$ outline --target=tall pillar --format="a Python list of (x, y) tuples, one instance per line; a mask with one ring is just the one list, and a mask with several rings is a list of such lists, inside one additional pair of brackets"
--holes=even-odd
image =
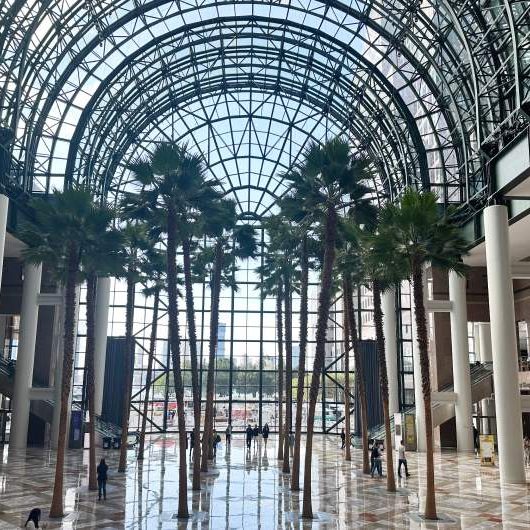
[(24, 276), (22, 294), (19, 338), (20, 336), (16, 365), (13, 396), (13, 410), (10, 437), (10, 449), (21, 449), (26, 448), (30, 406), (30, 389), (32, 385), (36, 338), (38, 319), (38, 298), (40, 290), (42, 267), (26, 264), (24, 268)]
[[(480, 348), (480, 362), (485, 363), (490, 363), (493, 361), (490, 323), (486, 322), (478, 323), (478, 333)], [(494, 429), (492, 429), (493, 423), (491, 418), (495, 418), (495, 408), (493, 400), (490, 398), (481, 400), (481, 405), (482, 415), (490, 418), (489, 420), (485, 418), (482, 419), (482, 425), (481, 434), (494, 434)]]
[(511, 275), (508, 223), (508, 212), (506, 206), (494, 205), (484, 209), (484, 219), (488, 289), (491, 331), (497, 434), (500, 472), (502, 480), (509, 483), (525, 483), (525, 473), (522, 442), (523, 437), (520, 393), (518, 379), (518, 367), (513, 286)]
[(389, 412), (391, 417), (399, 411), (398, 378), (397, 343), (397, 338), (396, 334), (397, 326), (395, 296), (395, 290), (391, 289), (384, 292), (382, 296), (383, 322), (387, 371), (389, 392)]
[(450, 270), (449, 275), (449, 296), (452, 303), (452, 309), (450, 315), (452, 359), (454, 390), (456, 394), (455, 414), (457, 442), (457, 448), (459, 452), (474, 451), (473, 434), (473, 416), (468, 342), (467, 323), (466, 278)]
[(109, 304), (110, 294), (110, 278), (106, 277), (99, 277), (97, 283), (95, 319), (95, 346), (94, 365), (95, 387), (95, 411), (96, 415), (101, 415), (102, 411), (103, 394), (104, 386), (108, 321)]
[(411, 308), (412, 330), (413, 362), (414, 387), (415, 403), (415, 414), (417, 445), (417, 450), (421, 452), (426, 452), (425, 414), (425, 410), (423, 398), (421, 368), (419, 350), (420, 352), (413, 299), (411, 295)]
[(4, 195), (0, 195), (0, 287), (2, 280), (3, 265), (5, 246), (6, 233), (9, 199)]

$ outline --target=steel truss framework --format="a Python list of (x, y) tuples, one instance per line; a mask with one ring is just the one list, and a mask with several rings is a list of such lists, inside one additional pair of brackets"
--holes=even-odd
[(310, 139), (320, 140), (339, 131), (350, 135), (354, 148), (368, 153), (373, 161), (378, 196), (392, 196), (408, 183), (435, 186), (444, 201), (464, 202), (484, 186), (480, 147), (518, 120), (521, 106), (530, 99), (530, 2), (503, 0), (320, 1), (316, 0), (170, 0), (6, 0), (0, 7), (2, 30), (0, 45), (0, 118), (16, 132), (11, 176), (27, 191), (42, 192), (71, 181), (89, 181), (94, 188), (114, 199), (127, 184), (126, 163), (162, 137), (187, 141), (202, 153), (224, 191), (237, 200), (242, 214), (264, 216), (286, 189), (277, 173), (290, 167)]

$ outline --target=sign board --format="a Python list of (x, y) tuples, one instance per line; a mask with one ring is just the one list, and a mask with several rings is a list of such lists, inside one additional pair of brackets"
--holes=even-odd
[(403, 427), (405, 447), (407, 451), (417, 451), (417, 442), (416, 427), (415, 414), (405, 413), (404, 416), (404, 423)]
[(494, 435), (479, 435), (480, 451), (480, 464), (486, 466), (495, 466), (495, 439)]

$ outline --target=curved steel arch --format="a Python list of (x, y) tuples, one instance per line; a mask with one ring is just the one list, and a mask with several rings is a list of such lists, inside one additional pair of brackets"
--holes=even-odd
[[(256, 38), (266, 38), (270, 23), (280, 13), (291, 26), (295, 15), (302, 15), (303, 29), (332, 33), (353, 48), (361, 43), (373, 57), (374, 70), (391, 77), (393, 68), (404, 70), (401, 79), (394, 75), (390, 81), (405, 100), (413, 93), (416, 101), (407, 101), (409, 111), (418, 124), (428, 158), (431, 182), (443, 189), (447, 201), (452, 190), (458, 190), (458, 201), (466, 198), (462, 185), (475, 189), (483, 185), (482, 167), (479, 150), (482, 139), (494, 137), (517, 115), (520, 105), (529, 99), (529, 2), (501, 0), (488, 7), (475, 1), (437, 0), (414, 2), (292, 0), (286, 4), (261, 0), (237, 1), (239, 16), (248, 20)], [(207, 19), (224, 17), (237, 4), (232, 0), (217, 1), (191, 0), (184, 7), (172, 0), (105, 0), (95, 5), (91, 2), (74, 1), (64, 10), (58, 1), (7, 0), (0, 8), (0, 19), (5, 21), (0, 40), (0, 53), (5, 60), (0, 65), (6, 81), (0, 88), (0, 116), (17, 130), (15, 162), (27, 176), (26, 189), (35, 188), (32, 181), (42, 175), (46, 180), (54, 173), (45, 165), (51, 157), (61, 166), (71, 126), (60, 115), (63, 108), (77, 114), (84, 95), (79, 86), (89, 86), (102, 77), (92, 67), (98, 60), (99, 52), (126, 50), (125, 42), (162, 24), (170, 25), (172, 20), (198, 15), (194, 22), (197, 27), (204, 26)], [(438, 136), (444, 137), (449, 149), (439, 152), (431, 144), (443, 116), (443, 123)], [(322, 39), (313, 39), (313, 47), (326, 46)], [(221, 38), (230, 39), (230, 31), (220, 30)], [(70, 77), (63, 76), (66, 67), (73, 73)], [(362, 137), (357, 143), (367, 143)]]

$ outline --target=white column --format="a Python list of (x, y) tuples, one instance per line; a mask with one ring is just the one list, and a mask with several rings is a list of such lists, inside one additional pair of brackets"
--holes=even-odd
[(26, 448), (30, 406), (30, 389), (32, 385), (36, 338), (38, 319), (38, 298), (40, 290), (42, 267), (26, 264), (24, 268), (24, 276), (22, 293), (20, 323), (19, 342), (16, 365), (13, 396), (13, 410), (10, 437), (10, 449), (21, 449)]
[(101, 416), (102, 407), (105, 371), (108, 319), (110, 292), (110, 278), (106, 277), (100, 277), (97, 282), (96, 300), (95, 321), (95, 354), (94, 358), (95, 392), (95, 413)]
[[(478, 333), (480, 348), (480, 362), (485, 363), (491, 363), (493, 359), (492, 354), (492, 348), (490, 322), (478, 323)], [(490, 398), (481, 400), (481, 408), (483, 416), (495, 417), (495, 408), (493, 400)], [(485, 418), (481, 422), (482, 425), (481, 434), (494, 434), (491, 429), (492, 423)]]
[(467, 324), (466, 278), (450, 270), (449, 275), (449, 295), (452, 305), (450, 316), (452, 355), (453, 378), (454, 390), (457, 396), (455, 407), (455, 412), (457, 443), (458, 452), (474, 451), (473, 434), (473, 418), (469, 354)]
[(510, 483), (525, 483), (525, 474), (522, 441), (523, 437), (520, 395), (518, 379), (518, 366), (515, 324), (514, 300), (509, 243), (508, 220), (507, 207), (500, 205), (486, 207), (484, 213), (488, 290), (491, 328), (497, 433), (497, 439), (499, 450), (499, 464), (502, 481)]
[(414, 387), (415, 403), (415, 416), (416, 424), (417, 446), (417, 450), (421, 452), (426, 452), (425, 419), (425, 410), (423, 398), (420, 358), (419, 350), (420, 351), (418, 338), (413, 298), (411, 295), (411, 308), (412, 330), (413, 362)]
[[(61, 404), (62, 382), (64, 351), (64, 330), (65, 306), (64, 302), (60, 305), (56, 306), (58, 322), (57, 323), (61, 332), (60, 346), (57, 350), (56, 355), (56, 363), (54, 373), (54, 408), (51, 429), (50, 443), (53, 449), (57, 448), (59, 429)], [(78, 319), (80, 303), (80, 287), (78, 286), (76, 290), (76, 307), (74, 328), (75, 332), (74, 345), (74, 357), (77, 350)], [(70, 417), (72, 401), (72, 384), (75, 371), (75, 365), (72, 371), (72, 378), (70, 388), (70, 396), (68, 400), (67, 419), (67, 430), (66, 435), (68, 440), (70, 431)]]
[(399, 412), (398, 378), (397, 355), (396, 317), (395, 296), (395, 289), (384, 291), (382, 298), (383, 320), (386, 360), (389, 392), (389, 409), (390, 417)]
[(8, 212), (9, 199), (4, 195), (0, 195), (0, 285), (1, 287), (3, 269), (3, 265), (5, 246), (6, 233)]

